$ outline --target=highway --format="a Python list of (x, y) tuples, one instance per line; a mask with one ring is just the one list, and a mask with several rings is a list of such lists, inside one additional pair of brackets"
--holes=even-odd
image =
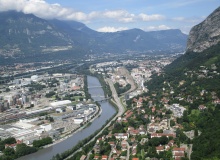
[(111, 80), (112, 79), (107, 78), (106, 80), (109, 85), (112, 92), (112, 96), (115, 102), (115, 103), (118, 107), (118, 112), (115, 118), (114, 119), (117, 117), (121, 116), (124, 112), (125, 110), (123, 105), (120, 100), (120, 98), (119, 98), (113, 83)]

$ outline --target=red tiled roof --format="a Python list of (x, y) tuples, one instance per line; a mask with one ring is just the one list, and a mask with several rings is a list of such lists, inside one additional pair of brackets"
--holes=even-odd
[(126, 118), (132, 117), (130, 116), (134, 113), (132, 112), (128, 112), (130, 113), (126, 114), (125, 118), (128, 119)]
[(185, 148), (173, 148), (173, 151), (185, 151)]
[(106, 155), (102, 155), (102, 159), (107, 159), (109, 157)]
[(135, 135), (139, 134), (139, 131), (137, 130), (131, 130), (130, 133), (131, 135)]
[(164, 150), (164, 146), (159, 146), (155, 148), (157, 149), (155, 150), (157, 150), (159, 151)]
[(177, 153), (179, 152), (175, 152), (174, 154), (175, 158), (176, 156), (180, 157), (184, 157), (184, 153), (183, 152)]
[(79, 90), (81, 88), (79, 86), (75, 86), (71, 88), (74, 90)]
[(126, 115), (132, 111), (130, 110), (129, 110), (124, 114)]
[(111, 145), (114, 145), (116, 143), (114, 142), (107, 142)]
[(170, 134), (158, 133), (153, 133), (152, 132), (151, 137), (160, 137), (164, 136), (169, 137), (175, 137), (175, 135), (174, 134)]
[(94, 159), (99, 159), (99, 156), (94, 156)]

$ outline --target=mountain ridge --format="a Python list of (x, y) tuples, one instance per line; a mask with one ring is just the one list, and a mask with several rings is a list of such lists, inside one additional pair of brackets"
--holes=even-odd
[(117, 53), (117, 54), (130, 52), (143, 53), (170, 52), (182, 52), (185, 50), (187, 35), (183, 34), (180, 30), (156, 31), (152, 32), (148, 32), (138, 29), (133, 29), (111, 33), (107, 32), (98, 32), (91, 29), (81, 22), (71, 21), (62, 21), (54, 19), (52, 20), (47, 20), (39, 18), (32, 14), (25, 14), (21, 12), (11, 11), (0, 12), (0, 32), (2, 36), (0, 38), (0, 57), (23, 58), (32, 55), (44, 55), (52, 53), (58, 53), (62, 54), (63, 51), (77, 55), (78, 51), (81, 51), (80, 55), (99, 53)]
[(187, 51), (200, 52), (201, 52), (210, 47), (217, 44), (219, 41), (220, 43), (220, 22), (219, 24), (220, 18), (220, 7), (219, 7), (211, 13), (205, 20), (192, 28), (189, 34), (189, 38), (187, 44)]

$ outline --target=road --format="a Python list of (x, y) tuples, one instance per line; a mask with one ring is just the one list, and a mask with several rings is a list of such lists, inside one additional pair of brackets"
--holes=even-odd
[(193, 144), (191, 144), (189, 145), (188, 156), (189, 160), (191, 159), (192, 150)]
[(111, 160), (112, 152), (113, 154), (112, 149), (109, 155), (108, 160)]
[(130, 146), (128, 142), (127, 143), (127, 153), (126, 160), (129, 160), (130, 154)]
[(115, 119), (123, 114), (125, 110), (123, 105), (120, 100), (120, 98), (119, 98), (113, 83), (111, 80), (112, 79), (107, 78), (106, 80), (109, 85), (112, 92), (112, 96), (115, 102), (115, 103), (118, 107), (118, 112), (116, 116), (113, 118)]
[(128, 70), (124, 67), (120, 67), (116, 73), (119, 75), (123, 75), (122, 76), (126, 77), (127, 81), (131, 86), (131, 88), (126, 92), (121, 95), (123, 95), (127, 93), (129, 93), (133, 91), (137, 88), (136, 83), (135, 83), (133, 78), (130, 74)]

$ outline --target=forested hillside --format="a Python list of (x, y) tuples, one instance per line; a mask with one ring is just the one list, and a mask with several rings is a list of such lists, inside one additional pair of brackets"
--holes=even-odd
[[(192, 160), (198, 160), (214, 158), (220, 159), (220, 139), (219, 132), (220, 124), (219, 126), (220, 118), (220, 99), (220, 45), (218, 44), (207, 49), (200, 53), (187, 52), (182, 56), (174, 61), (171, 65), (167, 66), (164, 70), (164, 72), (159, 75), (154, 75), (152, 80), (144, 84), (148, 86), (150, 94), (156, 94), (158, 99), (165, 97), (169, 100), (169, 104), (178, 103), (183, 106), (187, 109), (183, 117), (176, 120), (179, 124), (183, 126), (183, 131), (188, 131), (193, 130), (197, 132), (197, 135), (192, 141), (193, 145), (193, 151), (191, 157)], [(202, 134), (200, 135), (198, 133)]]

